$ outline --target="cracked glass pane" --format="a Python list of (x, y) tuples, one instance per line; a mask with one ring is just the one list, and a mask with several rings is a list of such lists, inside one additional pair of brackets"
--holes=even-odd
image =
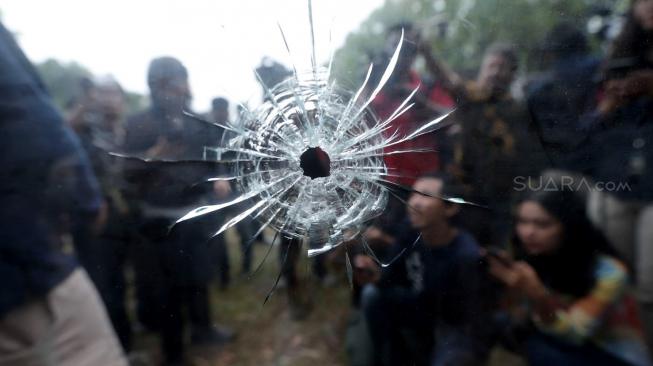
[[(110, 350), (115, 362), (99, 359), (92, 364), (122, 364), (132, 345), (131, 319), (160, 336), (161, 348), (140, 345), (143, 334), (135, 334), (137, 349), (146, 348), (153, 364), (163, 363), (242, 364), (344, 364), (345, 351), (350, 365), (451, 364), (504, 364), (505, 346), (520, 354), (517, 364), (556, 363), (649, 365), (645, 335), (653, 333), (649, 210), (653, 187), (651, 138), (653, 0), (275, 0), (131, 2), (122, 0), (106, 3), (77, 0), (1, 2), (0, 51), (0, 109), (3, 167), (0, 259), (0, 365), (5, 363), (7, 326), (42, 334), (23, 314), (33, 314), (44, 299), (51, 306), (70, 283), (93, 282), (119, 339), (95, 348)], [(96, 297), (89, 287), (54, 312), (67, 315), (84, 330), (98, 330), (84, 314), (103, 314), (102, 307), (81, 309)], [(84, 344), (100, 341), (80, 333), (63, 346), (34, 351), (48, 363), (78, 364), (60, 357), (79, 357)], [(204, 356), (193, 346), (209, 344), (221, 355)], [(234, 340), (234, 331), (215, 325), (214, 316), (246, 336)], [(544, 353), (520, 352), (534, 341)], [(564, 361), (548, 361), (548, 348)], [(45, 332), (54, 339), (68, 331)], [(288, 297), (271, 297), (278, 290)]]
[[(411, 190), (387, 179), (396, 175), (387, 169), (383, 156), (433, 151), (428, 149), (399, 149), (395, 146), (441, 128), (446, 115), (419, 126), (412, 131), (402, 133), (391, 123), (412, 107), (411, 100), (418, 88), (414, 89), (386, 120), (379, 121), (369, 106), (391, 77), (401, 53), (403, 39), (402, 35), (377, 85), (367, 85), (374, 66), (369, 67), (367, 76), (356, 93), (342, 89), (330, 74), (330, 68), (320, 68), (313, 62), (314, 69), (298, 72), (295, 67), (289, 78), (269, 88), (259, 74), (257, 75), (264, 89), (265, 102), (252, 110), (243, 107), (240, 121), (235, 126), (216, 126), (228, 130), (227, 138), (223, 138), (223, 147), (204, 147), (209, 156), (234, 156), (234, 178), (242, 194), (231, 202), (197, 208), (178, 220), (178, 223), (228, 207), (252, 198), (252, 205), (223, 225), (214, 235), (219, 235), (249, 215), (262, 222), (258, 232), (269, 226), (285, 235), (311, 239), (310, 256), (328, 251), (361, 234), (366, 223), (384, 210), (389, 195), (394, 195), (398, 188)], [(463, 198), (443, 197), (464, 204)]]

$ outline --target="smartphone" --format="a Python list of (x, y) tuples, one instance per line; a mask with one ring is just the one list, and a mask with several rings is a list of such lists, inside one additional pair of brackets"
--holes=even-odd
[(486, 255), (490, 257), (492, 257), (498, 260), (502, 265), (506, 266), (510, 266), (512, 265), (512, 261), (507, 258), (506, 258), (501, 254), (505, 252), (504, 251), (495, 247), (490, 247), (486, 248)]

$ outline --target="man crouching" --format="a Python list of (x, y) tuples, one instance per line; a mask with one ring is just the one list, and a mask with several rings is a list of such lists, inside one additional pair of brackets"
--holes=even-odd
[(367, 321), (374, 350), (374, 365), (473, 365), (482, 364), (488, 353), (487, 339), (481, 325), (490, 316), (485, 316), (486, 302), (482, 293), (484, 278), (480, 264), (479, 245), (471, 235), (454, 224), (460, 206), (445, 199), (458, 196), (457, 187), (449, 176), (437, 173), (421, 176), (413, 186), (414, 191), (408, 201), (407, 212), (411, 228), (420, 232), (399, 236), (391, 252), (390, 259), (400, 255), (394, 263), (382, 269), (369, 256), (361, 255), (354, 258), (355, 276), (357, 283), (363, 286), (361, 305)]

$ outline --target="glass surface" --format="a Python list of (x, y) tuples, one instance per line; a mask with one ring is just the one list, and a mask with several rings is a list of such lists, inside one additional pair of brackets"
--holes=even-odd
[[(212, 1), (126, 2), (97, 3), (69, 0), (51, 3), (0, 1), (0, 19), (9, 32), (0, 41), (0, 117), (3, 131), (3, 231), (8, 232), (0, 247), (5, 302), (0, 308), (0, 359), (20, 354), (13, 329), (30, 341), (51, 320), (56, 334), (73, 333), (67, 341), (48, 334), (53, 360), (73, 364), (86, 353), (134, 364), (289, 365), (512, 364), (651, 364), (648, 347), (653, 336), (653, 235), (651, 231), (653, 106), (653, 0), (520, 0)], [(40, 318), (37, 307), (44, 302), (56, 309), (56, 297), (83, 269), (92, 284), (69, 308), (74, 314), (108, 314), (101, 320), (78, 317), (88, 333), (55, 327), (70, 323)], [(65, 355), (78, 339), (104, 344), (105, 355), (84, 348)], [(97, 304), (82, 302), (98, 292)]]

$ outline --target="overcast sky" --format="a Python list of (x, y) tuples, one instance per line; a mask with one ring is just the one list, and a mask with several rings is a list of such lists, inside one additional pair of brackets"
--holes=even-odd
[[(296, 64), (308, 66), (311, 52), (307, 1), (301, 0), (124, 0), (102, 1), (74, 0), (42, 1), (32, 0), (0, 0), (0, 10), (5, 26), (17, 34), (19, 42), (32, 61), (39, 62), (49, 58), (80, 63), (96, 75), (112, 74), (126, 89), (142, 93), (147, 93), (145, 77), (148, 63), (155, 56), (170, 55), (179, 58), (189, 69), (191, 86), (194, 96), (193, 107), (200, 112), (208, 109), (212, 97), (220, 95), (243, 101), (260, 95), (252, 70), (259, 64), (262, 57), (268, 55), (289, 66), (290, 59), (283, 43), (277, 23), (281, 25), (287, 38)], [(318, 60), (325, 63), (331, 51), (342, 45), (347, 34), (358, 27), (374, 9), (382, 5), (383, 0), (313, 0), (313, 6)]]

